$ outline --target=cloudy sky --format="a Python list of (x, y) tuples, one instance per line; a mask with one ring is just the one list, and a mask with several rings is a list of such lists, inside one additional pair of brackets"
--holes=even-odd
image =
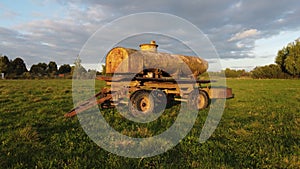
[[(132, 14), (144, 12), (159, 12), (173, 14), (190, 22), (198, 27), (210, 40), (219, 54), (223, 68), (228, 67), (238, 69), (245, 69), (250, 70), (256, 66), (264, 65), (273, 63), (278, 50), (289, 43), (300, 37), (300, 2), (297, 0), (284, 1), (280, 0), (265, 1), (259, 0), (226, 0), (222, 1), (216, 0), (193, 0), (189, 1), (169, 0), (151, 0), (147, 1), (135, 0), (47, 0), (44, 1), (32, 0), (14, 1), (10, 0), (2, 0), (0, 3), (0, 54), (5, 55), (12, 59), (16, 57), (20, 57), (24, 59), (28, 68), (34, 63), (43, 62), (55, 61), (58, 65), (67, 63), (72, 64), (85, 43), (98, 29), (120, 17)], [(154, 40), (160, 42), (159, 38)]]

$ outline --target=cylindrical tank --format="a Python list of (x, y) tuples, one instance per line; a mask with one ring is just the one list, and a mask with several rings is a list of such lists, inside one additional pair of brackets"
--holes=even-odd
[[(160, 69), (166, 72), (171, 75), (180, 75), (180, 77), (193, 75), (195, 77), (207, 71), (208, 67), (208, 62), (201, 58), (194, 56), (188, 56), (176, 54), (163, 53), (154, 51), (152, 49), (148, 50), (138, 50), (127, 48), (120, 47), (116, 47), (109, 51), (106, 57), (106, 73), (128, 74), (129, 73), (137, 73), (145, 69)], [(158, 46), (154, 43), (150, 43), (150, 47)], [(146, 46), (146, 44), (142, 44)]]

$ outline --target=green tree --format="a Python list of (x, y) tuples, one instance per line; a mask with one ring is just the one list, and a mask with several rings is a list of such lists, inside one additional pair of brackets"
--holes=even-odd
[(287, 48), (285, 46), (284, 48), (278, 51), (277, 56), (275, 60), (275, 63), (279, 65), (283, 72), (287, 72), (285, 68), (285, 59), (287, 58), (288, 52)]
[(67, 74), (71, 72), (71, 66), (68, 64), (64, 64), (60, 66), (58, 70), (58, 74)]
[(244, 70), (245, 69), (239, 70), (235, 70), (227, 68), (226, 68), (224, 72), (225, 76), (228, 77), (234, 78), (241, 77), (249, 76), (249, 73)]
[(28, 71), (24, 62), (23, 59), (19, 58), (14, 59), (11, 63), (10, 63), (7, 71), (8, 77), (9, 78), (19, 78), (23, 73)]
[(102, 64), (102, 70), (101, 74), (104, 75), (106, 75), (106, 65), (104, 64)]
[(6, 74), (8, 70), (10, 63), (10, 62), (7, 56), (1, 56), (0, 59), (0, 73), (2, 73)]
[(47, 66), (47, 72), (50, 77), (52, 77), (57, 74), (58, 68), (57, 69), (57, 65), (54, 61), (50, 61), (48, 65)]
[(31, 72), (24, 72), (23, 75), (22, 75), (24, 79), (31, 79), (32, 77), (30, 73)]
[(284, 49), (279, 50), (275, 61), (280, 67), (282, 71), (291, 75), (295, 77), (297, 76), (300, 77), (300, 39), (296, 40), (292, 43), (288, 44), (288, 46), (283, 48)]
[(238, 75), (237, 71), (229, 69), (230, 68), (226, 68), (225, 71), (225, 75), (226, 77), (230, 77), (234, 78), (238, 77)]
[(289, 75), (283, 72), (282, 71), (279, 65), (274, 64), (270, 64), (270, 65), (261, 66), (259, 67), (255, 67), (251, 72), (252, 79), (253, 78), (267, 79), (276, 78), (287, 78), (288, 76)]
[(39, 64), (35, 64), (31, 66), (30, 71), (31, 75), (35, 77), (39, 77), (46, 76), (47, 74), (47, 69), (48, 65), (45, 63), (37, 63)]

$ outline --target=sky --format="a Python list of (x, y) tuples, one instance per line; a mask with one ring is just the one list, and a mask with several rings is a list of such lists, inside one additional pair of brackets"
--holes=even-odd
[[(27, 65), (28, 70), (32, 64), (43, 62), (55, 61), (58, 65), (65, 64), (72, 64), (75, 60), (86, 42), (98, 29), (119, 18), (127, 15), (144, 12), (158, 12), (172, 14), (184, 19), (193, 24), (207, 36), (218, 53), (222, 68), (243, 69), (250, 70), (257, 66), (261, 66), (274, 63), (277, 52), (289, 43), (292, 42), (300, 37), (300, 1), (296, 0), (283, 1), (279, 0), (266, 1), (258, 0), (226, 0), (222, 1), (214, 0), (194, 0), (190, 1), (168, 0), (153, 0), (149, 1), (133, 0), (49, 0), (42, 1), (36, 0), (24, 0), (20, 1), (6, 0), (0, 1), (0, 54), (6, 55), (11, 59), (21, 57)], [(102, 69), (91, 63), (85, 65), (89, 68)], [(158, 37), (154, 37), (157, 42), (163, 43), (163, 40)], [(162, 27), (168, 28), (168, 23), (160, 23)], [(182, 51), (176, 50), (177, 53)]]

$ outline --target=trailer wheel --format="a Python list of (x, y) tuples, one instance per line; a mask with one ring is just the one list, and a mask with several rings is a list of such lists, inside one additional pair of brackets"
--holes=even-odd
[(189, 94), (188, 99), (188, 106), (193, 109), (196, 109), (201, 110), (207, 107), (209, 102), (208, 97), (205, 91), (196, 89), (194, 90)]
[(153, 112), (154, 110), (155, 104), (153, 95), (146, 91), (138, 91), (134, 93), (133, 93), (130, 99), (129, 108), (129, 109), (134, 116), (140, 115), (142, 114), (147, 115)]

